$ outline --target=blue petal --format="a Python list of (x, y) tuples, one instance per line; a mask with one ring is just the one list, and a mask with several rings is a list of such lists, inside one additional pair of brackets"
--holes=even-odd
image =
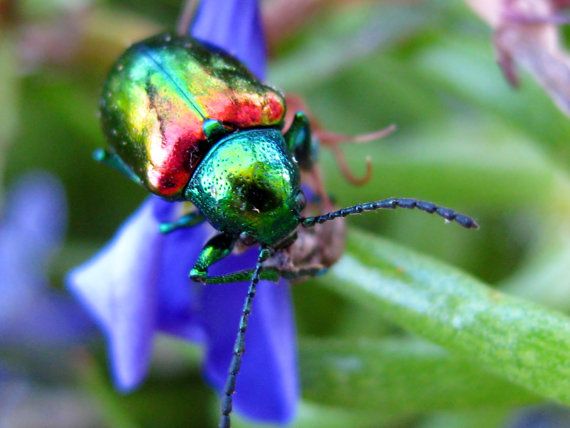
[(7, 422), (15, 408), (18, 406), (25, 397), (31, 385), (28, 379), (19, 370), (15, 370), (11, 367), (0, 365), (0, 422), (3, 422), (1, 426), (7, 426), (8, 422)]
[(14, 185), (9, 194), (5, 204), (6, 209), (0, 225), (0, 274), (2, 278), (0, 282), (0, 289), (2, 296), (0, 303), (0, 315), (12, 306), (11, 302), (46, 285), (44, 272), (52, 252), (59, 244), (63, 233), (66, 216), (66, 210), (65, 199), (62, 188), (55, 178), (47, 174), (36, 173), (27, 175)]
[(157, 318), (157, 292), (155, 284), (160, 273), (157, 267), (163, 237), (157, 230), (153, 209), (154, 199), (149, 199), (127, 221), (118, 232), (115, 238), (94, 258), (85, 264), (74, 269), (68, 276), (68, 285), (96, 320), (106, 335), (111, 354), (111, 359), (116, 385), (123, 390), (131, 390), (141, 382), (147, 373)]
[(40, 346), (58, 346), (71, 344), (85, 339), (90, 334), (91, 326), (82, 310), (73, 301), (58, 293), (50, 291), (45, 272), (51, 254), (59, 244), (64, 230), (66, 215), (66, 204), (63, 190), (57, 179), (46, 173), (31, 173), (23, 177), (11, 190), (6, 202), (6, 211), (0, 229), (0, 290), (2, 297), (0, 301), (0, 341), (3, 345), (36, 347)]
[(64, 191), (58, 180), (50, 174), (41, 172), (27, 173), (11, 188), (6, 203), (7, 211), (4, 216), (3, 227), (18, 229), (20, 239), (24, 238), (28, 241), (33, 241), (37, 249), (39, 246), (41, 250), (50, 250), (60, 244), (65, 229), (67, 208)]
[(235, 56), (241, 61), (259, 78), (263, 80), (265, 76), (266, 66), (266, 48), (259, 5), (257, 0), (202, 0), (192, 24), (190, 31), (191, 35), (221, 48)]
[[(151, 198), (128, 220), (112, 243), (90, 262), (74, 270), (69, 277), (69, 284), (97, 320), (108, 337), (115, 380), (120, 389), (129, 390), (138, 385), (147, 372), (151, 351), (153, 334), (157, 330), (189, 340), (204, 341), (207, 348), (205, 367), (206, 375), (220, 392), (224, 383), (230, 360), (240, 315), (248, 283), (206, 286), (190, 283), (187, 274), (207, 238), (215, 231), (208, 225), (177, 231), (165, 236), (157, 232), (158, 218), (163, 222), (175, 218), (178, 205)], [(292, 419), (298, 395), (296, 363), (295, 332), (288, 284), (276, 285), (265, 281), (260, 283), (251, 318), (246, 341), (247, 351), (239, 378), (235, 402), (236, 409), (246, 416), (259, 420), (285, 422)], [(231, 256), (212, 268), (212, 274), (220, 274), (253, 267), (258, 250), (253, 249), (240, 256)]]
[(72, 271), (68, 277), (68, 284), (98, 322), (108, 339), (115, 382), (120, 389), (128, 391), (139, 385), (147, 373), (151, 355), (153, 335), (159, 331), (189, 340), (199, 340), (202, 336), (202, 329), (197, 324), (188, 273), (204, 243), (212, 232), (212, 227), (204, 226), (177, 231), (165, 236), (157, 231), (159, 223), (174, 220), (178, 214), (179, 204), (170, 203), (152, 196), (125, 224), (117, 233), (113, 241), (92, 260)]
[[(209, 236), (216, 232), (207, 224), (191, 228), (181, 229), (164, 236), (164, 243), (159, 253), (160, 261), (158, 288), (158, 300), (159, 312), (158, 327), (162, 332), (193, 341), (201, 341), (203, 337), (203, 332), (199, 325), (196, 314), (196, 308), (199, 303), (196, 293), (203, 286), (193, 283), (188, 277), (188, 273)], [(156, 207), (158, 211), (165, 212), (161, 206), (170, 205), (171, 216), (159, 217), (160, 221), (170, 221), (176, 219), (176, 208), (180, 205), (157, 200)], [(158, 228), (158, 221), (154, 227)]]
[(506, 428), (560, 428), (570, 426), (570, 411), (566, 408), (556, 405), (540, 405), (524, 408), (514, 413), (510, 420), (505, 424)]
[[(284, 423), (289, 421), (293, 418), (298, 397), (296, 353), (296, 337), (291, 305), (289, 285), (282, 281), (277, 285), (263, 280), (259, 285), (246, 336), (246, 350), (241, 370), (237, 380), (237, 391), (234, 398), (235, 408), (245, 416), (260, 421)], [(220, 392), (225, 382), (248, 284), (241, 284), (215, 285), (207, 286), (202, 290), (201, 307), (201, 314), (207, 342), (206, 367), (206, 376)], [(212, 274), (221, 274), (251, 268), (255, 265), (258, 249), (251, 249), (244, 254), (230, 257), (211, 269)]]
[(67, 296), (47, 292), (42, 294), (38, 293), (19, 300), (12, 311), (0, 315), (0, 345), (28, 349), (32, 352), (37, 352), (39, 347), (62, 347), (81, 343), (91, 338), (94, 329), (84, 310)]
[[(189, 282), (187, 274), (208, 237), (217, 232), (208, 225), (179, 230), (166, 236), (164, 243), (160, 248), (161, 272), (158, 284), (159, 316), (159, 327), (163, 332), (194, 341), (204, 341), (206, 348), (205, 374), (220, 393), (224, 385), (231, 357), (248, 283), (203, 286)], [(294, 415), (298, 394), (296, 362), (296, 339), (289, 286), (283, 281), (278, 285), (263, 280), (259, 285), (247, 333), (246, 344), (247, 350), (238, 380), (238, 390), (234, 399), (236, 410), (253, 419), (271, 422), (288, 422)], [(258, 249), (252, 249), (239, 256), (233, 255), (221, 261), (210, 269), (211, 274), (216, 275), (252, 268), (256, 261)], [(171, 208), (177, 204), (156, 200), (155, 211), (161, 222), (173, 220), (178, 214)]]

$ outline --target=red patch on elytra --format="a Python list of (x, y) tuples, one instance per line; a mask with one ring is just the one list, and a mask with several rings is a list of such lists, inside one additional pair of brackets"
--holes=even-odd
[[(152, 164), (149, 168), (147, 179), (154, 192), (165, 197), (174, 197), (181, 193), (191, 178), (196, 168), (207, 152), (206, 145), (200, 144), (206, 140), (202, 127), (202, 119), (188, 112), (182, 113), (164, 101), (156, 103), (160, 110), (162, 140), (159, 148), (153, 147), (150, 154)], [(277, 93), (269, 92), (262, 94), (242, 94), (230, 91), (225, 93), (221, 93), (198, 100), (200, 104), (205, 106), (207, 117), (229, 124), (238, 129), (244, 129), (278, 124), (283, 118), (285, 110), (284, 102)]]
[(285, 108), (283, 100), (275, 92), (269, 92), (261, 94), (243, 94), (230, 92), (224, 96), (218, 96), (208, 99), (206, 103), (209, 117), (213, 118), (225, 123), (231, 124), (237, 128), (250, 128), (260, 126), (269, 126), (274, 125), (280, 122), (284, 116)]
[(275, 94), (270, 94), (268, 98), (269, 98), (268, 102), (269, 112), (269, 122), (281, 122), (285, 114), (285, 105), (282, 99)]
[[(198, 129), (186, 129), (181, 137), (179, 132), (175, 132), (173, 129), (165, 130), (165, 137), (161, 146), (165, 153), (160, 162), (156, 162), (153, 167), (150, 168), (148, 178), (151, 185), (157, 194), (167, 197), (171, 197), (183, 191), (200, 161), (205, 155), (200, 148), (200, 142), (206, 139), (201, 128)], [(181, 132), (182, 128), (176, 128)]]

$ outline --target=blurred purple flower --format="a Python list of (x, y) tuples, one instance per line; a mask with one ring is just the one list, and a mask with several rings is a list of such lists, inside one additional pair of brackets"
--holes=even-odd
[(252, 72), (261, 79), (265, 79), (266, 63), (266, 47), (260, 12), (257, 0), (202, 0), (189, 31), (192, 36), (222, 48), (245, 63)]
[(570, 54), (565, 46), (563, 35), (559, 27), (570, 22), (570, 17), (563, 12), (570, 7), (570, 0), (466, 0), (468, 5), (485, 21), (494, 29), (494, 42), (497, 54), (497, 60), (508, 82), (515, 87), (519, 85), (519, 80), (516, 65), (522, 66), (544, 89), (565, 115), (570, 116)]
[[(231, 357), (243, 303), (247, 290), (247, 283), (206, 286), (192, 283), (188, 278), (188, 273), (205, 242), (215, 231), (208, 225), (179, 230), (167, 235), (159, 233), (158, 224), (174, 220), (179, 213), (179, 205), (152, 196), (125, 223), (111, 243), (92, 260), (70, 272), (68, 279), (69, 286), (97, 320), (108, 340), (115, 383), (123, 391), (133, 390), (146, 376), (151, 356), (154, 334), (163, 333), (201, 344), (205, 347), (204, 375), (218, 391), (222, 391)], [(246, 353), (238, 380), (234, 403), (235, 409), (246, 417), (260, 421), (285, 423), (293, 418), (298, 397), (295, 332), (289, 286), (283, 282), (277, 285), (263, 281), (259, 286), (246, 338)], [(203, 0), (193, 23), (191, 33), (202, 40), (216, 45), (234, 54), (259, 76), (263, 76), (265, 65), (265, 50), (257, 1), (252, 0)], [(211, 274), (217, 275), (254, 267), (258, 250), (253, 249), (240, 255), (232, 255), (210, 269)]]
[(508, 428), (561, 428), (570, 426), (570, 410), (561, 406), (553, 404), (543, 404), (534, 406), (527, 407), (515, 412), (507, 422), (505, 426)]
[(34, 349), (40, 346), (62, 346), (78, 342), (86, 338), (91, 325), (82, 309), (72, 300), (49, 289), (46, 273), (48, 263), (53, 252), (60, 244), (66, 220), (66, 210), (64, 193), (59, 183), (50, 175), (43, 173), (28, 174), (14, 186), (5, 203), (5, 210), (0, 222), (0, 324), (0, 347), (13, 347)]

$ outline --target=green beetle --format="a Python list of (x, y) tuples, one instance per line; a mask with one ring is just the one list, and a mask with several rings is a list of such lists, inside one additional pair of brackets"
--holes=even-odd
[[(149, 38), (130, 47), (115, 63), (106, 81), (100, 107), (103, 127), (111, 148), (94, 152), (96, 159), (114, 167), (155, 194), (173, 201), (190, 201), (197, 210), (161, 227), (163, 233), (207, 221), (220, 233), (206, 243), (190, 273), (192, 280), (205, 283), (218, 283), (250, 280), (250, 287), (245, 302), (222, 404), (221, 427), (229, 426), (233, 392), (243, 353), (245, 332), (257, 284), (261, 278), (276, 280), (283, 276), (291, 279), (323, 272), (335, 260), (323, 258), (321, 267), (301, 269), (277, 263), (263, 269), (263, 263), (272, 255), (283, 254), (295, 244), (299, 231), (336, 218), (378, 209), (415, 208), (438, 215), (467, 228), (477, 228), (476, 222), (469, 217), (431, 203), (407, 198), (392, 198), (360, 204), (313, 217), (303, 217), (302, 212), (306, 203), (300, 184), (300, 170), (310, 171), (314, 166), (318, 143), (312, 136), (308, 119), (303, 112), (296, 113), (288, 131), (282, 132), (286, 110), (284, 97), (276, 90), (260, 82), (237, 60), (228, 54), (189, 37), (166, 33)], [(252, 270), (218, 277), (208, 276), (208, 268), (231, 253), (237, 243), (248, 246), (256, 244), (261, 246), (257, 264)]]

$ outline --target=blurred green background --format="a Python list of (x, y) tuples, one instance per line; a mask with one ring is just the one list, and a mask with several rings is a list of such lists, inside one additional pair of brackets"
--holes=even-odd
[[(517, 92), (508, 87), (495, 63), (490, 29), (461, 2), (435, 1), (416, 2), (363, 1), (359, 2), (323, 1), (308, 20), (271, 45), (269, 81), (279, 88), (301, 95), (328, 130), (349, 134), (368, 132), (395, 123), (399, 132), (381, 141), (343, 147), (354, 174), (364, 173), (364, 157), (371, 155), (374, 169), (370, 183), (356, 189), (343, 179), (329, 153), (321, 153), (327, 181), (340, 205), (393, 196), (415, 197), (439, 203), (474, 216), (482, 227), (476, 233), (442, 223), (440, 219), (414, 212), (384, 212), (351, 218), (347, 223), (361, 244), (390, 248), (388, 241), (456, 267), (468, 290), (472, 281), (539, 304), (530, 308), (528, 320), (538, 326), (551, 316), (560, 318), (559, 334), (537, 345), (536, 379), (528, 380), (513, 368), (512, 374), (499, 357), (479, 358), (496, 344), (488, 339), (495, 331), (516, 329), (505, 316), (500, 327), (475, 326), (481, 340), (463, 343), (460, 336), (439, 337), (437, 328), (413, 327), (410, 312), (361, 305), (358, 296), (362, 290), (345, 278), (352, 273), (346, 263), (321, 279), (294, 287), (304, 393), (304, 400), (295, 427), (346, 426), (466, 427), (505, 426), (521, 406), (549, 401), (570, 404), (568, 386), (555, 383), (569, 369), (543, 359), (570, 343), (564, 314), (570, 310), (570, 123), (535, 83), (522, 73), (522, 87)], [(97, 118), (98, 95), (108, 67), (124, 46), (158, 30), (173, 27), (181, 7), (179, 1), (24, 0), (16, 4), (17, 16), (0, 24), (0, 166), (4, 190), (24, 172), (39, 169), (50, 171), (63, 181), (69, 201), (69, 222), (66, 242), (49, 271), (55, 287), (63, 288), (63, 274), (95, 253), (145, 197), (146, 192), (91, 159), (93, 149), (106, 145)], [(36, 373), (38, 391), (65, 390), (93, 409), (84, 417), (85, 425), (161, 427), (215, 426), (216, 398), (200, 378), (200, 350), (166, 339), (159, 343), (152, 375), (141, 390), (125, 397), (114, 392), (108, 378), (104, 347), (97, 343), (90, 346), (91, 356), (83, 355), (70, 376), (58, 381)], [(338, 362), (355, 358), (366, 369), (357, 377)], [(351, 241), (348, 252), (360, 261), (366, 251)], [(438, 295), (439, 264), (434, 264), (433, 297)], [(380, 296), (378, 302), (397, 301), (397, 296)], [(467, 302), (478, 302), (479, 297), (460, 294)], [(542, 370), (551, 374), (554, 380), (542, 382)], [(445, 301), (439, 315), (454, 306)], [(382, 260), (378, 260), (378, 271), (386, 273)], [(324, 364), (330, 356), (336, 363)]]

